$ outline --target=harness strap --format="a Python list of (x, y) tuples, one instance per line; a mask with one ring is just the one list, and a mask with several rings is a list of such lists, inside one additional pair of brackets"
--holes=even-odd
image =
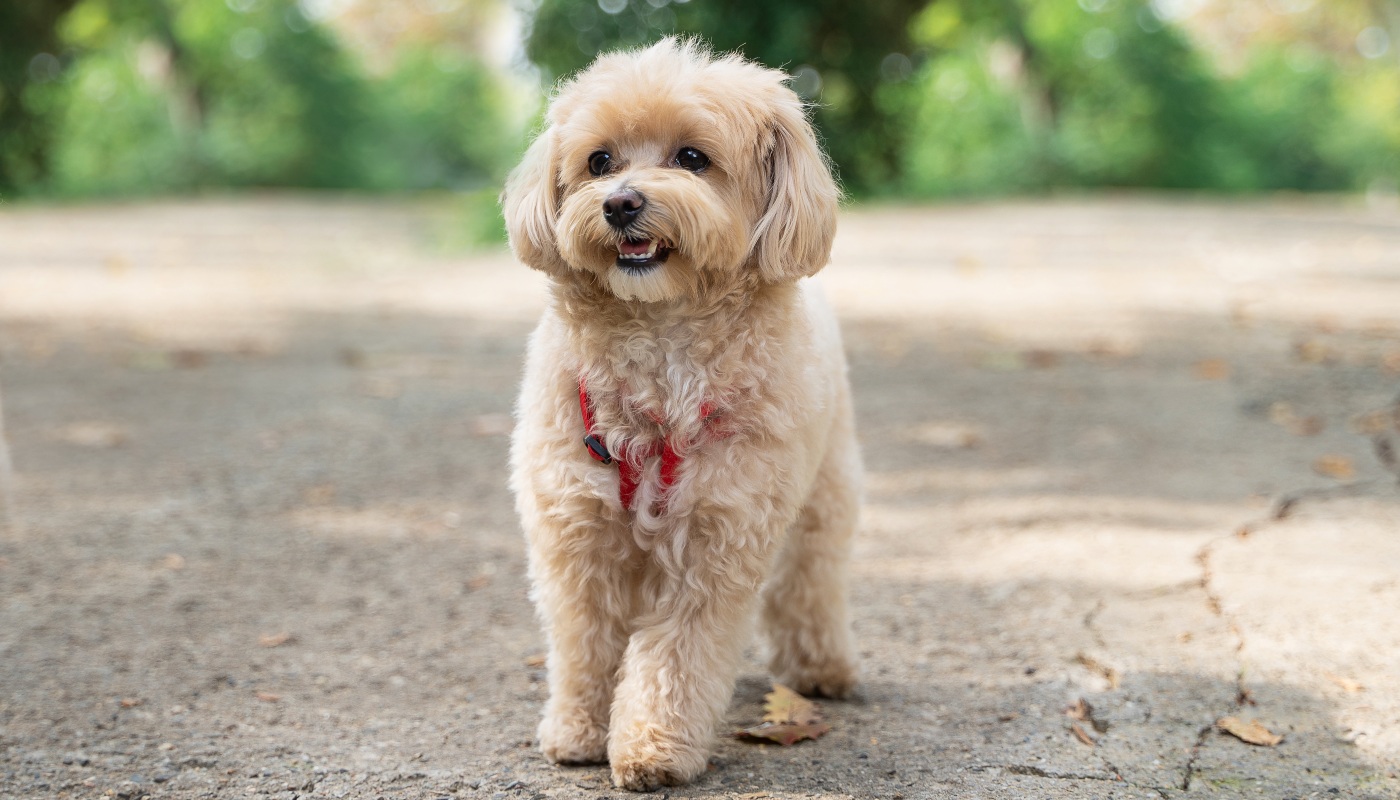
[[(602, 437), (593, 432), (595, 426), (591, 402), (584, 381), (579, 379), (579, 403), (585, 430), (583, 442), (591, 457), (606, 465), (617, 464), (619, 471), (619, 498), (623, 509), (631, 510), (641, 478), (640, 471), (629, 456), (624, 444), (619, 446), (620, 451), (615, 457), (607, 448)], [(668, 436), (660, 446), (653, 446), (641, 455), (643, 459), (660, 456), (661, 460), (659, 479), (663, 498), (675, 482), (683, 459)], [(703, 421), (708, 425), (715, 416), (715, 409), (707, 402), (701, 411)], [(728, 434), (720, 434), (722, 438)]]

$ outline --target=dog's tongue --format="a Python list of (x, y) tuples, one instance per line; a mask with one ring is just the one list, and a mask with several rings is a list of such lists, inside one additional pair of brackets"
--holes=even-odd
[(622, 241), (619, 245), (619, 252), (624, 255), (644, 255), (648, 253), (652, 245), (652, 240), (648, 239), (638, 240), (632, 240), (628, 239)]

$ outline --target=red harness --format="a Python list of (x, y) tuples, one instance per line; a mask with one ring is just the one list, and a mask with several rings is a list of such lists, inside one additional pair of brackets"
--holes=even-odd
[[(609, 452), (601, 436), (594, 433), (595, 424), (589, 396), (584, 383), (580, 378), (579, 385), (579, 403), (585, 430), (584, 446), (594, 459), (606, 465), (617, 463), (619, 474), (619, 495), (622, 508), (631, 510), (641, 476), (635, 459), (630, 459), (627, 450), (621, 450), (616, 458)], [(678, 451), (668, 435), (663, 442), (655, 444), (642, 454), (642, 461), (657, 456), (661, 457), (660, 478), (661, 494), (663, 498), (674, 483), (683, 459), (680, 450), (688, 449), (689, 443)], [(711, 424), (716, 415), (713, 407), (707, 402), (701, 409), (702, 420), (717, 438), (725, 438), (733, 432), (715, 431)]]

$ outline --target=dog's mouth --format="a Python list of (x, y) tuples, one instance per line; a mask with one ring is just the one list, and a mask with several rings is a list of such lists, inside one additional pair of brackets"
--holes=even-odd
[(630, 274), (639, 275), (650, 271), (665, 262), (673, 248), (670, 242), (654, 239), (629, 238), (622, 239), (618, 244), (617, 266)]

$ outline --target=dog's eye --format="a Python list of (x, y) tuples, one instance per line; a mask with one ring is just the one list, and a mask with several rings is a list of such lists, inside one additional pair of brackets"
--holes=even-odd
[(605, 151), (597, 151), (590, 155), (588, 161), (588, 168), (591, 175), (595, 176), (600, 176), (606, 172), (609, 168), (611, 163), (611, 155)]
[(683, 169), (693, 172), (699, 172), (704, 169), (709, 165), (710, 161), (708, 157), (694, 148), (687, 147), (682, 149), (676, 154), (675, 161), (676, 165)]

